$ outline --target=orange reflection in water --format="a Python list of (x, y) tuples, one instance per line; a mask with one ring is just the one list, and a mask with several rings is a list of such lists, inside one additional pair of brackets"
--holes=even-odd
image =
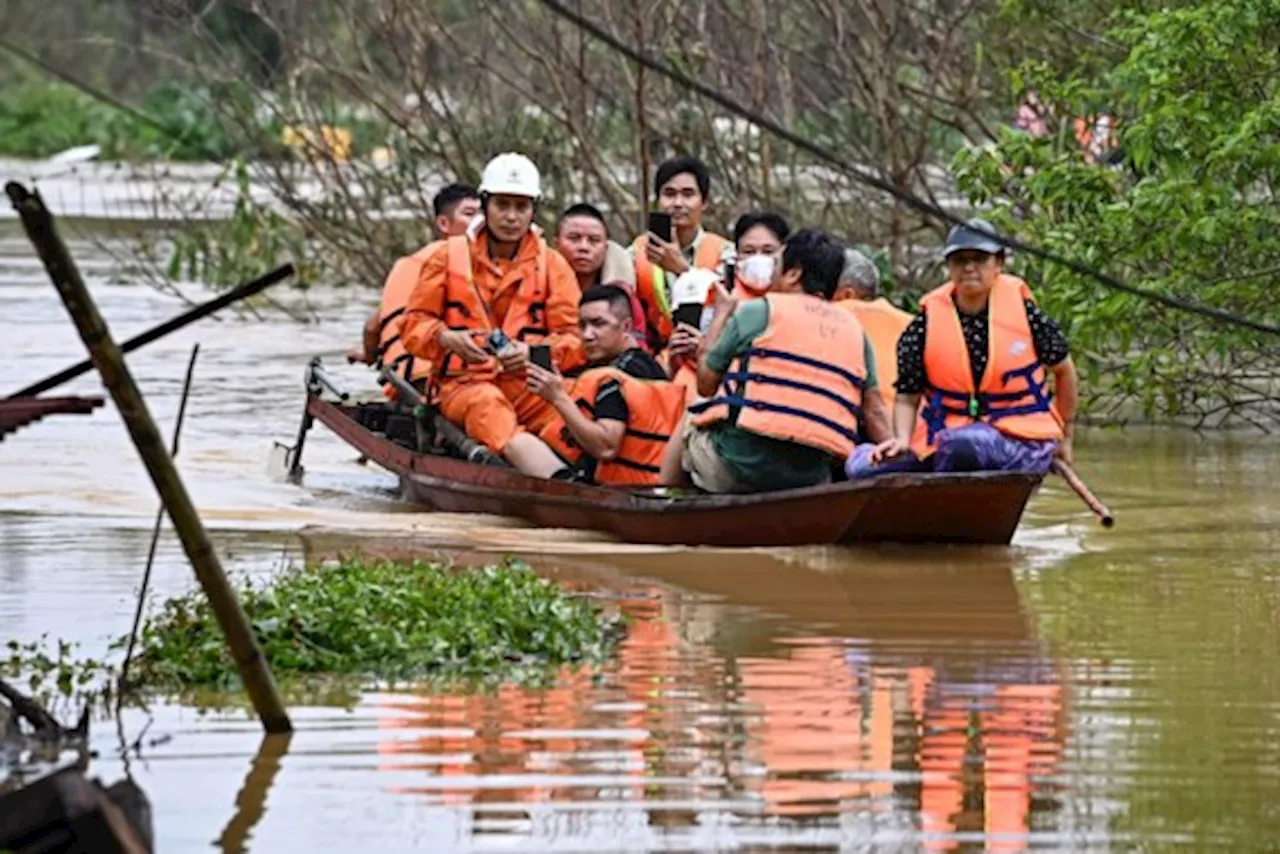
[[(747, 821), (775, 818), (810, 821), (851, 812), (898, 815), (892, 826), (911, 829), (926, 850), (945, 851), (980, 833), (988, 851), (1024, 850), (1033, 811), (1047, 808), (1042, 794), (1061, 759), (1065, 735), (1062, 678), (1040, 655), (1021, 612), (1009, 569), (995, 565), (963, 577), (926, 570), (901, 569), (902, 580), (866, 579), (842, 606), (829, 573), (807, 576), (789, 568), (792, 584), (819, 587), (823, 619), (841, 632), (778, 637), (783, 626), (762, 630), (747, 611), (701, 601), (685, 592), (651, 584), (619, 605), (633, 620), (616, 662), (599, 675), (566, 670), (549, 690), (505, 686), (490, 694), (403, 695), (383, 701), (382, 769), (402, 777), (390, 790), (427, 796), (435, 804), (458, 806), (547, 803), (649, 803), (641, 824), (695, 827), (699, 810), (713, 810), (733, 791)], [(955, 607), (961, 593), (977, 603)]]

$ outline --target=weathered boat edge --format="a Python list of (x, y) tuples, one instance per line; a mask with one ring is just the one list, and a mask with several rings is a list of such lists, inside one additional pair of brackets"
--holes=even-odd
[(872, 480), (800, 489), (738, 495), (655, 496), (604, 487), (533, 478), (505, 468), (475, 464), (444, 456), (414, 452), (366, 429), (352, 417), (353, 407), (331, 403), (313, 394), (306, 404), (311, 415), (372, 461), (400, 477), (404, 499), (436, 511), (513, 516), (543, 527), (598, 530), (630, 543), (691, 546), (754, 547), (883, 542), (1008, 545), (1030, 497), (1043, 478), (1037, 475), (998, 473), (889, 475)]

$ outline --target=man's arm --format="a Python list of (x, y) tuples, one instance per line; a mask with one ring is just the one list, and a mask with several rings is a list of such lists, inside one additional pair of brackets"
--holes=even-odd
[(586, 360), (580, 337), (578, 304), (581, 298), (581, 291), (574, 272), (562, 255), (554, 249), (548, 249), (548, 270), (547, 327), (550, 333), (544, 343), (550, 346), (553, 364), (562, 372), (571, 371), (584, 364)]
[(444, 353), (439, 341), (440, 333), (447, 330), (443, 320), (445, 290), (447, 279), (448, 256), (445, 243), (441, 242), (437, 250), (428, 254), (423, 263), (418, 282), (407, 299), (404, 313), (401, 318), (401, 342), (409, 353), (428, 360), (439, 365)]
[(558, 374), (531, 363), (527, 368), (526, 383), (528, 390), (548, 401), (560, 416), (572, 436), (585, 453), (598, 460), (611, 460), (616, 458), (622, 443), (629, 415), (619, 384), (614, 380), (602, 384), (598, 390), (595, 401), (596, 419), (583, 413), (565, 387), (563, 378)]
[(864, 391), (862, 401), (863, 433), (862, 440), (878, 444), (893, 436), (883, 397), (878, 388), (869, 388)]
[(363, 326), (361, 346), (348, 352), (347, 359), (350, 364), (358, 362), (371, 365), (376, 362), (381, 341), (381, 311), (379, 307), (374, 309), (372, 313)]
[[(596, 401), (597, 418), (593, 419), (585, 414), (567, 394), (558, 395), (551, 403), (561, 416), (570, 433), (586, 454), (600, 461), (611, 461), (618, 456), (625, 433), (628, 414), (619, 385), (615, 381), (601, 386)], [(601, 412), (606, 408), (617, 410), (617, 406), (609, 408), (604, 405), (605, 398), (615, 396), (621, 405), (620, 412), (615, 411)]]
[(725, 373), (738, 355), (748, 349), (755, 338), (764, 332), (768, 324), (768, 302), (763, 299), (751, 299), (741, 303), (731, 302), (729, 311), (717, 304), (715, 319), (705, 341), (697, 372), (699, 394), (705, 397), (713, 396), (719, 386)]

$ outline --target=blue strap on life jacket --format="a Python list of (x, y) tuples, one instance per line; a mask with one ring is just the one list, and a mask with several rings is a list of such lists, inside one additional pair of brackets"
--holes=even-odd
[[(969, 393), (931, 387), (921, 416), (928, 428), (927, 441), (932, 444), (937, 433), (945, 429), (947, 415), (956, 415), (976, 421), (985, 416), (990, 423), (1009, 417), (1050, 411), (1052, 396), (1047, 390), (1047, 380), (1037, 381), (1034, 374), (1044, 366), (1036, 359), (1022, 368), (1010, 370), (1001, 376), (1002, 383), (1007, 385), (1010, 380), (1021, 377), (1027, 382), (1027, 389), (1017, 392)], [(1035, 399), (1031, 402), (1019, 405), (1002, 405), (1025, 399), (1029, 395)], [(961, 406), (948, 405), (958, 402)]]
[(705, 401), (691, 405), (688, 410), (696, 415), (714, 406), (725, 405), (731, 408), (747, 408), (797, 417), (814, 422), (856, 443), (858, 439), (857, 430), (851, 430), (832, 420), (800, 408), (748, 399), (744, 396), (749, 382), (769, 384), (792, 388), (825, 397), (838, 403), (849, 411), (856, 421), (861, 418), (862, 408), (829, 389), (801, 381), (778, 377), (750, 370), (750, 358), (755, 357), (789, 361), (833, 373), (861, 390), (865, 388), (866, 380), (843, 368), (817, 359), (784, 351), (765, 348), (750, 347), (739, 357), (739, 370), (726, 372), (723, 376), (719, 394)]
[(848, 439), (856, 444), (858, 440), (858, 433), (825, 417), (798, 408), (752, 400), (737, 396), (725, 395), (691, 406), (690, 411), (697, 414), (712, 406), (723, 404), (733, 407), (745, 408), (794, 416), (814, 422)]

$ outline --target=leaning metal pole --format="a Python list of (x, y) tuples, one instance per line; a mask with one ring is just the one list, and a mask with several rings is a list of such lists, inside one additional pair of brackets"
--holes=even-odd
[(254, 707), (267, 733), (287, 733), (293, 728), (271, 672), (250, 627), (250, 623), (227, 578), (215, 550), (144, 399), (66, 247), (55, 227), (53, 218), (39, 195), (12, 181), (5, 188), (21, 220), (118, 410), (157, 490), (201, 586), (208, 597)]

